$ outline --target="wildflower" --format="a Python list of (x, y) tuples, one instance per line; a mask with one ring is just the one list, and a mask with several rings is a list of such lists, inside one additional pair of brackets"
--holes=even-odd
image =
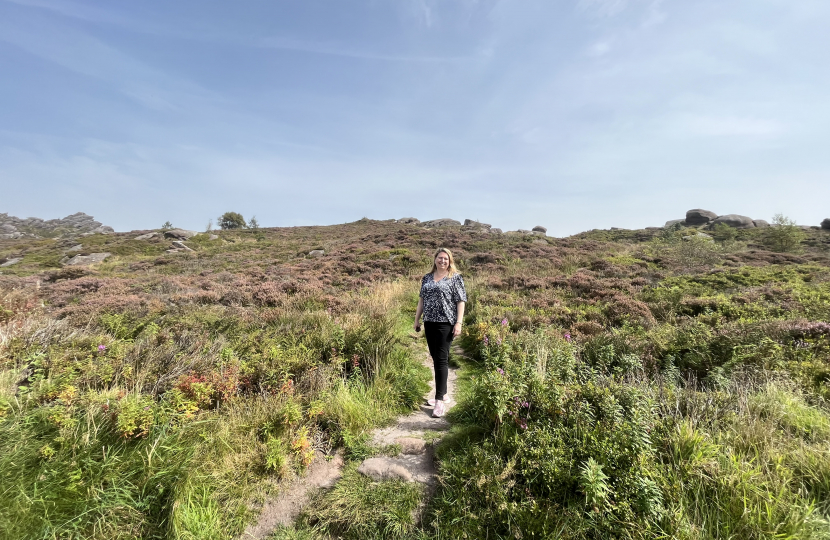
[(570, 333), (565, 332), (564, 337), (566, 340), (567, 341), (571, 341), (571, 337)]
[(501, 325), (503, 326), (507, 326), (508, 324), (508, 322), (506, 318), (504, 318), (503, 320), (502, 318)]
[(497, 338), (497, 345), (501, 345), (502, 341), (500, 337), (498, 340)]
[(528, 408), (529, 407), (529, 403), (526, 401), (522, 403), (522, 407), (524, 408)]
[(483, 341), (484, 345), (487, 346), (489, 345), (489, 340), (487, 336), (485, 334)]
[(99, 352), (103, 352), (108, 348), (104, 345), (102, 344), (98, 346), (98, 350)]
[(501, 375), (504, 376), (505, 373), (504, 372), (501, 368), (496, 368), (497, 372)]

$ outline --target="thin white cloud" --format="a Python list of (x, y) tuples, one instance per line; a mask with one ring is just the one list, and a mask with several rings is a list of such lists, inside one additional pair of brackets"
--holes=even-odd
[(259, 39), (259, 47), (270, 48), (315, 54), (336, 56), (360, 59), (399, 62), (445, 62), (452, 63), (473, 60), (474, 56), (437, 56), (403, 55), (380, 53), (372, 51), (353, 49), (346, 45), (332, 42), (318, 42), (299, 40), (291, 38), (275, 36)]

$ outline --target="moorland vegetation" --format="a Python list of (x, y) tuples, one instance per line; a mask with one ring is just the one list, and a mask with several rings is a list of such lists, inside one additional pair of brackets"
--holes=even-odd
[[(52, 239), (19, 239), (0, 242), (0, 257), (22, 259), (0, 275), (0, 535), (4, 538), (235, 538), (256, 516), (257, 503), (338, 448), (348, 460), (342, 481), (313, 500), (296, 526), (275, 531), (274, 538), (684, 538), (830, 538), (830, 231), (777, 228), (739, 230), (716, 228), (708, 238), (682, 229), (593, 231), (566, 238), (496, 234), (365, 220), (331, 227), (232, 228), (188, 239), (189, 252), (167, 253), (170, 244), (160, 236), (136, 241), (137, 233), (98, 234), (82, 238), (82, 253), (107, 252), (113, 256), (91, 268), (61, 266), (66, 249), (78, 243)], [(417, 406), (430, 373), (419, 362), (425, 346), (410, 331), (419, 281), (438, 246), (453, 248), (471, 294), (464, 329), (460, 400), (449, 415), (456, 426), (437, 446), (440, 486), (431, 496), (412, 484), (371, 482), (354, 471), (358, 460), (381, 451), (368, 445), (368, 431)], [(774, 236), (791, 232), (782, 244)]]

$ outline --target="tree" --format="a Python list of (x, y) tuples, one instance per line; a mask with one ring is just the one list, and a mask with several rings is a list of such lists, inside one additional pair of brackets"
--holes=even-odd
[(170, 230), (174, 228), (170, 221), (166, 221), (162, 226), (161, 229), (164, 230)]
[(766, 245), (774, 251), (783, 252), (790, 252), (797, 251), (805, 236), (804, 231), (797, 225), (795, 221), (779, 213), (773, 217), (771, 227), (767, 229), (764, 240)]
[(257, 229), (259, 228), (259, 224), (255, 216), (252, 216), (248, 223), (248, 227), (252, 229)]
[(205, 232), (211, 232), (213, 229), (213, 219), (209, 219)]
[(218, 220), (218, 224), (222, 230), (247, 228), (247, 225), (242, 215), (236, 212), (225, 212)]

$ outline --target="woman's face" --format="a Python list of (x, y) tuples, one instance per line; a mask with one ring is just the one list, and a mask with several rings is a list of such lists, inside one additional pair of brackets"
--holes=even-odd
[(443, 270), (448, 269), (449, 265), (449, 256), (444, 252), (440, 252), (435, 259), (435, 264), (438, 269)]

